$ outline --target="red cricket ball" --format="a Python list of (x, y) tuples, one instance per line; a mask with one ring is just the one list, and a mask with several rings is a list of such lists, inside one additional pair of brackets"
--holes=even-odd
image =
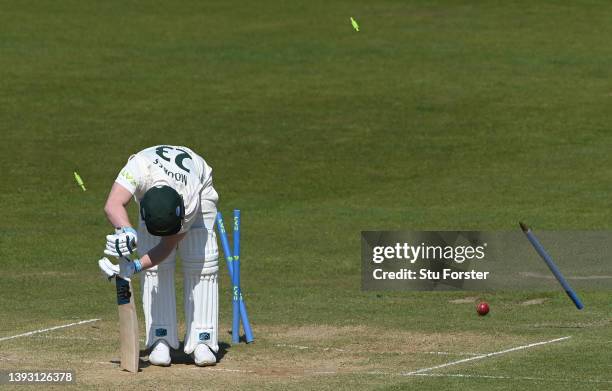
[(488, 314), (489, 310), (489, 306), (488, 303), (484, 302), (480, 302), (477, 307), (477, 311), (480, 316), (484, 316)]

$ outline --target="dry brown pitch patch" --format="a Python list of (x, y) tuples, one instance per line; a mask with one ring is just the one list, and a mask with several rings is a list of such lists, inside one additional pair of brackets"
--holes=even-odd
[(141, 351), (141, 372), (135, 375), (120, 371), (118, 364), (118, 346), (115, 321), (103, 321), (94, 326), (88, 325), (65, 330), (54, 331), (41, 338), (21, 338), (4, 344), (5, 349), (0, 359), (9, 368), (23, 368), (26, 362), (29, 369), (62, 368), (76, 370), (79, 385), (100, 388), (128, 385), (146, 389), (153, 386), (170, 385), (176, 389), (187, 389), (193, 384), (204, 381), (212, 389), (221, 389), (232, 383), (237, 387), (264, 388), (273, 384), (281, 388), (298, 382), (303, 384), (316, 379), (345, 375), (356, 375), (376, 372), (399, 373), (446, 362), (453, 355), (475, 354), (508, 347), (525, 341), (515, 336), (503, 334), (491, 335), (466, 331), (458, 332), (452, 331), (431, 333), (357, 325), (337, 327), (323, 324), (296, 326), (257, 326), (257, 341), (252, 344), (229, 345), (229, 336), (222, 335), (220, 361), (216, 366), (208, 368), (195, 367), (191, 358), (180, 351), (173, 351), (173, 364), (169, 367), (157, 367), (148, 364), (146, 351)]

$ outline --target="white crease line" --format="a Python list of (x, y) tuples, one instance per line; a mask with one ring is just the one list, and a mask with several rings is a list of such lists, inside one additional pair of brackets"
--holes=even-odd
[(70, 336), (62, 336), (42, 335), (37, 335), (32, 338), (48, 339), (67, 340), (94, 340), (98, 341), (105, 340), (105, 339), (94, 337), (90, 337)]
[(477, 356), (481, 355), (484, 353), (480, 353), (460, 352), (441, 352), (432, 351), (428, 352), (421, 352), (419, 353), (427, 354), (444, 355), (448, 355)]
[(479, 378), (501, 380), (528, 380), (539, 381), (562, 382), (573, 382), (596, 383), (612, 383), (612, 380), (583, 379), (568, 379), (552, 378), (530, 377), (518, 377), (504, 376), (482, 375), (458, 374), (438, 374), (420, 373), (413, 376), (434, 377), (444, 377), (467, 378)]
[(516, 347), (496, 352), (481, 355), (472, 357), (450, 362), (432, 367), (424, 368), (417, 370), (409, 372), (402, 373), (401, 375), (406, 376), (412, 376), (430, 371), (447, 367), (463, 363), (482, 359), (504, 354), (537, 346), (539, 346), (562, 341), (571, 338), (569, 335), (565, 337), (557, 338), (552, 340), (544, 341)]
[(59, 329), (93, 322), (101, 320), (102, 319), (89, 319), (91, 320), (86, 320), (59, 326), (57, 326), (45, 329), (41, 329), (25, 333), (7, 337), (0, 338), (0, 342), (3, 341), (12, 339), (31, 335)]

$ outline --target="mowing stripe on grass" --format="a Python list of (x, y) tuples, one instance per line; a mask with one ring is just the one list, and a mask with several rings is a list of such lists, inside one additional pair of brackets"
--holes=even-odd
[(412, 376), (451, 366), (482, 359), (496, 356), (520, 350), (562, 341), (571, 338), (569, 335), (565, 337), (557, 338), (551, 340), (533, 343), (512, 348), (496, 352), (481, 355), (463, 359), (450, 362), (432, 367), (424, 368), (414, 371), (402, 373), (403, 376)]
[(312, 347), (299, 345), (283, 344), (275, 344), (274, 346), (278, 347), (282, 347), (293, 348), (301, 350), (310, 349), (316, 349), (326, 351), (330, 351), (345, 352), (348, 350), (338, 348), (326, 347)]
[(45, 332), (69, 327), (97, 321), (102, 320), (100, 319), (88, 319), (90, 320), (86, 320), (68, 324), (59, 326), (57, 326), (45, 329), (41, 329), (25, 333), (7, 337), (0, 338), (0, 342), (16, 338), (23, 337), (31, 335)]

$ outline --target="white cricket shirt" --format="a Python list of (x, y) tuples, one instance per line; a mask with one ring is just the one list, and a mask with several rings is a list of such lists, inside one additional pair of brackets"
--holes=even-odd
[(218, 196), (212, 184), (212, 170), (203, 159), (189, 148), (182, 146), (158, 145), (143, 150), (130, 157), (126, 165), (121, 171), (115, 181), (129, 191), (139, 203), (146, 191), (155, 186), (166, 185), (176, 190), (183, 198), (185, 205), (185, 219), (180, 233), (186, 232), (194, 222), (201, 200), (210, 201), (216, 204), (218, 200)]

